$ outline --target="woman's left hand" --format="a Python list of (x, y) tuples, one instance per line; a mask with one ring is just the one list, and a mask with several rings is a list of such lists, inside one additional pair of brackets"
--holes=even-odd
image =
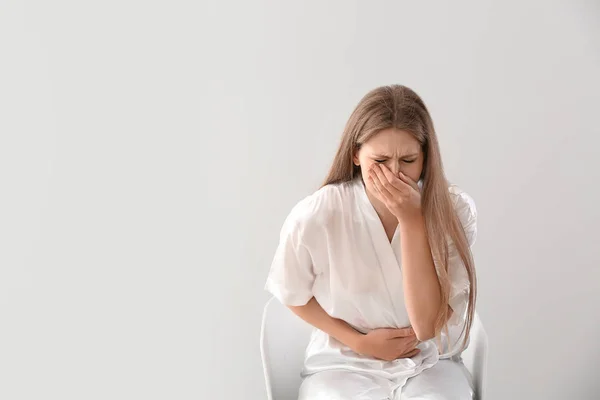
[(397, 218), (399, 222), (404, 222), (421, 216), (421, 196), (420, 189), (417, 183), (407, 176), (400, 172), (397, 178), (384, 164), (373, 164), (369, 171), (369, 178), (373, 187), (375, 188), (375, 194), (379, 200), (383, 202), (393, 215)]

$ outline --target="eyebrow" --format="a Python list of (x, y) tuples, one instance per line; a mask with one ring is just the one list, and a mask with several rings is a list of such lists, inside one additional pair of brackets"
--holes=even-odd
[[(372, 157), (377, 158), (390, 158), (390, 156), (385, 154), (376, 154)], [(400, 157), (401, 158), (405, 158), (409, 157), (418, 156), (418, 153), (413, 153), (409, 154), (406, 154)]]

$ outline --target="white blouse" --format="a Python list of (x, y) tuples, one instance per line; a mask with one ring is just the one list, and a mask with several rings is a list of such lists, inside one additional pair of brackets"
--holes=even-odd
[[(405, 303), (402, 284), (400, 235), (397, 227), (390, 243), (379, 217), (367, 196), (363, 180), (359, 177), (350, 182), (327, 185), (299, 202), (288, 215), (281, 230), (280, 239), (267, 280), (265, 288), (285, 305), (298, 306), (304, 305), (314, 296), (323, 309), (331, 316), (345, 321), (357, 330), (364, 333), (377, 328), (402, 328), (410, 325)], [(443, 336), (443, 354), (439, 354), (434, 338), (419, 344), (421, 352), (415, 357), (386, 361), (360, 355), (322, 331), (315, 329), (306, 351), (304, 375), (328, 369), (347, 369), (374, 373), (397, 380), (401, 386), (407, 379), (432, 366), (441, 358), (448, 358), (458, 354), (462, 343), (461, 333), (466, 318), (469, 284), (465, 268), (455, 249), (450, 242), (449, 274), (451, 282), (450, 305), (454, 312), (448, 324), (449, 336)], [(450, 185), (449, 191), (470, 245), (474, 243), (476, 236), (476, 209), (472, 198), (455, 185)]]

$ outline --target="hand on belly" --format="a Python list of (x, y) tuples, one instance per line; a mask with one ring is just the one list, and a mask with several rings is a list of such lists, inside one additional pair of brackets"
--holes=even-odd
[(362, 336), (355, 350), (357, 353), (383, 360), (390, 361), (401, 358), (409, 358), (418, 354), (421, 351), (416, 346), (420, 343), (411, 327), (397, 329), (393, 328), (387, 328), (375, 329)]

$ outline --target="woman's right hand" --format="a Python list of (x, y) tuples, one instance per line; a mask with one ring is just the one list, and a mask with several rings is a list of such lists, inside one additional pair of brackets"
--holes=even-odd
[(407, 327), (398, 329), (388, 328), (376, 329), (369, 332), (361, 337), (357, 344), (356, 352), (363, 355), (371, 356), (375, 358), (390, 361), (401, 358), (409, 358), (418, 354), (421, 350), (416, 347), (419, 342), (412, 327)]
[(333, 337), (350, 348), (357, 353), (380, 359), (389, 361), (401, 358), (408, 358), (416, 355), (421, 351), (416, 347), (418, 341), (412, 327), (400, 328), (401, 329), (387, 328), (375, 329), (365, 335), (356, 330), (343, 320), (332, 317), (324, 311), (314, 297), (304, 306), (289, 306), (293, 312), (308, 323)]

